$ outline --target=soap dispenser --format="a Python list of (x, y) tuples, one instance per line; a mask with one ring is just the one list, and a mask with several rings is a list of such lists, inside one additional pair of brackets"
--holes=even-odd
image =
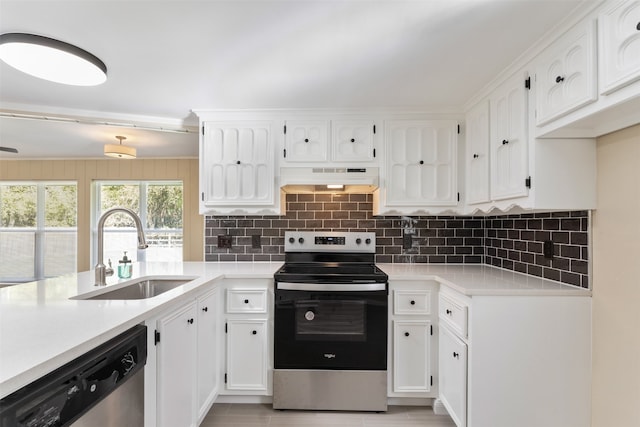
[(126, 279), (126, 278), (130, 278), (132, 274), (132, 267), (131, 260), (127, 257), (127, 253), (125, 250), (123, 258), (119, 261), (118, 270), (118, 277)]

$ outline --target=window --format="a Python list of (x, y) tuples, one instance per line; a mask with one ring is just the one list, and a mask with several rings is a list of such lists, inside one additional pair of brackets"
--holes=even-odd
[(73, 182), (1, 182), (0, 187), (0, 281), (5, 283), (30, 281), (75, 272), (77, 264), (77, 185)]
[(115, 207), (122, 207), (130, 209), (139, 215), (143, 225), (146, 239), (149, 246), (146, 250), (137, 250), (137, 238), (135, 226), (132, 219), (127, 214), (115, 213), (106, 220), (104, 232), (104, 264), (110, 259), (114, 268), (117, 268), (117, 261), (122, 258), (124, 251), (127, 251), (127, 256), (134, 261), (182, 261), (183, 233), (183, 186), (181, 182), (152, 181), (122, 182), (111, 182), (101, 181), (96, 183), (96, 204), (94, 224), (93, 265), (97, 262), (97, 223), (104, 212)]

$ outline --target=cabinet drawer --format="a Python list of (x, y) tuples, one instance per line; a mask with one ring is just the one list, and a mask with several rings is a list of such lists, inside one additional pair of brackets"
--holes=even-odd
[(267, 313), (267, 289), (228, 289), (226, 296), (226, 313)]
[(399, 290), (395, 290), (393, 294), (394, 295), (393, 310), (395, 315), (429, 315), (431, 312), (431, 291)]
[(445, 322), (457, 333), (463, 338), (467, 338), (467, 306), (456, 302), (444, 295), (440, 294), (439, 297), (439, 318)]

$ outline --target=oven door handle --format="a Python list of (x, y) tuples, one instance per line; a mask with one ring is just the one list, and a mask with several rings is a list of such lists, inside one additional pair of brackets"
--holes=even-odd
[(278, 282), (276, 284), (276, 289), (285, 290), (314, 291), (330, 291), (334, 292), (347, 291), (351, 292), (356, 291), (386, 291), (386, 283), (360, 283), (356, 284), (334, 283), (300, 283)]

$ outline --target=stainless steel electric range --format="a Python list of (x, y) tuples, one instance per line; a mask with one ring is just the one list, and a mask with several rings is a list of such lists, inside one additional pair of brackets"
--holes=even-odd
[(285, 232), (285, 263), (275, 274), (274, 364), (273, 405), (275, 409), (350, 410), (372, 411), (387, 411), (387, 329), (388, 307), (388, 276), (375, 265), (375, 232)]

